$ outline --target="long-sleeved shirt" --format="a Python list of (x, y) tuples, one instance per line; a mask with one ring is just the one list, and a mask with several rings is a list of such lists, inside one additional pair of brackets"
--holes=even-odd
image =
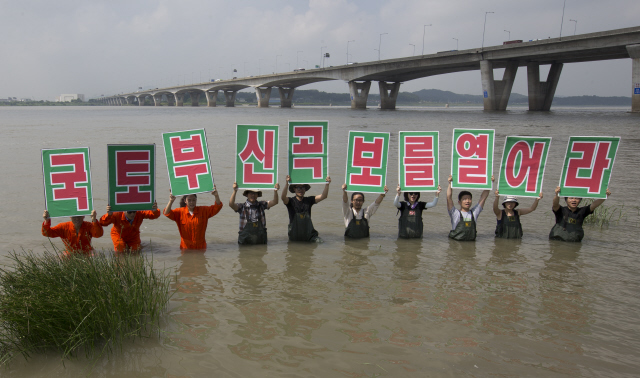
[(217, 214), (224, 205), (221, 203), (216, 203), (211, 206), (196, 206), (191, 215), (187, 206), (173, 210), (166, 216), (177, 224), (181, 238), (180, 249), (207, 249), (207, 244), (205, 238), (206, 230), (208, 223), (208, 219)]
[[(421, 203), (425, 204), (424, 205), (423, 209), (425, 208), (429, 208), (434, 207), (437, 205), (438, 201), (438, 197), (434, 197), (433, 201), (425, 203), (426, 202), (417, 202), (417, 206)], [(401, 207), (400, 195), (396, 194), (396, 195), (393, 202), (394, 206), (400, 209)], [(407, 208), (411, 206), (408, 201), (407, 204)]]
[(98, 238), (103, 236), (103, 228), (99, 222), (88, 222), (84, 221), (81, 226), (78, 233), (71, 221), (61, 223), (55, 226), (51, 227), (51, 219), (48, 219), (43, 222), (41, 231), (43, 236), (53, 238), (60, 237), (62, 240), (68, 253), (82, 253), (88, 255), (92, 254), (93, 248), (91, 245), (91, 241), (93, 237)]
[(133, 250), (139, 249), (141, 243), (140, 236), (140, 227), (144, 219), (157, 219), (161, 214), (159, 210), (153, 211), (137, 211), (133, 220), (129, 221), (126, 217), (126, 212), (114, 212), (110, 215), (106, 214), (101, 217), (99, 222), (103, 226), (108, 226), (109, 224), (113, 224), (110, 234), (114, 245), (114, 250), (121, 252), (127, 247)]
[(348, 227), (349, 223), (354, 217), (354, 215), (356, 219), (361, 219), (364, 217), (370, 224), (370, 217), (375, 213), (379, 206), (375, 201), (372, 204), (365, 208), (361, 208), (357, 213), (351, 208), (350, 203), (343, 201), (342, 205), (343, 209), (343, 213), (345, 225), (345, 227)]

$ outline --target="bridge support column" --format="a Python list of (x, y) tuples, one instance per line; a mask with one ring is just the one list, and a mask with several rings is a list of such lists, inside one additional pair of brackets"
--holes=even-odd
[(640, 44), (635, 45), (630, 45), (626, 47), (629, 54), (632, 60), (632, 93), (631, 97), (632, 101), (631, 112), (640, 112)]
[(388, 83), (384, 81), (379, 81), (380, 103), (380, 108), (382, 109), (395, 110), (397, 97), (401, 82), (396, 82)]
[(172, 94), (166, 94), (167, 104), (167, 106), (175, 106), (175, 96)]
[(258, 105), (258, 107), (264, 108), (269, 107), (269, 102), (272, 88), (270, 87), (260, 88), (262, 87), (255, 87)]
[(210, 107), (216, 107), (217, 100), (218, 90), (213, 90), (215, 91), (206, 91), (205, 93), (207, 100), (207, 106)]
[(140, 106), (144, 106), (145, 104), (146, 95), (144, 96), (138, 96), (138, 105)]
[(497, 110), (502, 111), (506, 110), (514, 82), (518, 67), (518, 62), (509, 62), (505, 70), (502, 80), (494, 80), (493, 63), (487, 60), (480, 61), (481, 73), (481, 77), (483, 93), (484, 110), (489, 111)]
[(199, 102), (200, 92), (194, 91), (190, 92), (189, 92), (191, 100), (191, 106), (193, 107), (197, 107), (199, 106)]
[(157, 94), (153, 96), (154, 104), (154, 106), (162, 106), (161, 101), (162, 103), (162, 94)]
[(184, 98), (184, 93), (176, 93), (174, 94), (176, 105), (174, 106), (181, 107), (183, 106)]
[(223, 92), (225, 96), (226, 102), (225, 106), (228, 107), (235, 107), (235, 103), (237, 91), (229, 90), (224, 90)]
[(291, 108), (293, 95), (295, 88), (278, 87), (280, 98), (280, 107), (283, 108)]
[(547, 81), (542, 83), (540, 80), (540, 73), (539, 64), (531, 62), (527, 64), (528, 88), (529, 111), (549, 111), (553, 100), (563, 65), (562, 63), (553, 63), (548, 74)]
[(371, 81), (359, 82), (353, 81), (349, 81), (349, 87), (351, 99), (351, 109), (366, 109), (367, 99), (371, 84)]

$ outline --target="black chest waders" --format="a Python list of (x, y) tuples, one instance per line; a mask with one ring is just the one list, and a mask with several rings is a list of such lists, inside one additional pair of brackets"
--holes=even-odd
[(262, 222), (259, 218), (257, 222), (247, 222), (245, 226), (242, 231), (239, 231), (238, 244), (252, 245), (261, 244), (267, 244), (267, 229), (263, 226)]
[[(570, 242), (581, 242), (584, 236), (584, 232), (582, 225), (584, 218), (576, 213), (574, 213), (567, 209), (563, 211), (563, 217), (561, 222), (554, 225), (549, 235), (549, 239)], [(575, 217), (569, 216), (574, 215)]]
[(449, 238), (459, 241), (474, 241), (476, 238), (476, 224), (475, 219), (471, 211), (471, 220), (464, 220), (462, 214), (460, 210), (458, 210), (460, 214), (460, 220), (455, 229), (450, 231)]
[(288, 227), (288, 236), (290, 241), (295, 241), (312, 242), (318, 240), (318, 232), (314, 229), (312, 221), (309, 212), (302, 212), (300, 213), (295, 213), (293, 220)]
[(497, 224), (495, 232), (495, 236), (498, 238), (513, 239), (521, 239), (523, 234), (522, 227), (520, 221), (518, 212), (514, 210), (514, 215), (509, 217), (503, 209), (501, 221)]
[(345, 231), (344, 236), (355, 239), (364, 238), (369, 237), (369, 230), (368, 221), (364, 217), (361, 219), (356, 219), (354, 213), (354, 216), (349, 223)]
[(419, 203), (415, 209), (411, 209), (408, 202), (401, 212), (400, 217), (398, 220), (398, 237), (407, 239), (410, 238), (422, 238), (423, 229), (422, 212)]

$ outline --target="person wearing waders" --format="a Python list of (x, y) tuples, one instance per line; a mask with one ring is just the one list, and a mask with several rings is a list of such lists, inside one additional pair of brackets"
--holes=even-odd
[(495, 233), (495, 237), (509, 239), (521, 239), (523, 234), (522, 227), (520, 221), (520, 216), (533, 212), (537, 208), (539, 200), (543, 197), (542, 191), (534, 201), (531, 207), (526, 209), (515, 210), (519, 203), (516, 196), (505, 196), (502, 202), (503, 209), (499, 210), (499, 191), (495, 190), (495, 199), (493, 205), (493, 210), (497, 219), (497, 223)]
[[(472, 207), (472, 194), (468, 191), (461, 191), (458, 196), (460, 209), (455, 208), (452, 198), (452, 184), (453, 178), (451, 174), (448, 179), (449, 183), (447, 191), (447, 204), (448, 210), (451, 220), (452, 228), (449, 234), (449, 238), (460, 241), (474, 241), (476, 238), (476, 222), (480, 213), (489, 194), (489, 190), (484, 190), (477, 205)], [(494, 179), (492, 175), (492, 181)]]
[[(578, 207), (582, 199), (577, 197), (565, 197), (566, 206), (560, 206), (559, 201), (560, 186), (555, 189), (552, 209), (556, 219), (556, 223), (550, 232), (549, 239), (571, 242), (580, 242), (584, 236), (584, 231), (582, 225), (585, 218), (594, 212), (597, 207), (604, 203), (605, 199), (596, 199), (590, 206)], [(606, 193), (607, 197), (612, 194), (607, 188)]]
[(385, 184), (384, 193), (380, 194), (376, 200), (370, 205), (363, 209), (363, 205), (365, 200), (364, 194), (360, 192), (356, 192), (352, 193), (350, 203), (348, 202), (347, 187), (346, 183), (342, 185), (343, 195), (343, 213), (346, 230), (344, 236), (355, 239), (369, 237), (369, 222), (371, 217), (376, 211), (388, 191), (388, 187)]
[(433, 201), (426, 203), (427, 202), (418, 201), (420, 197), (420, 192), (404, 192), (404, 201), (400, 201), (401, 189), (398, 183), (397, 190), (397, 194), (393, 203), (401, 217), (398, 220), (398, 238), (402, 238), (406, 239), (411, 238), (422, 238), (423, 228), (422, 214), (423, 210), (436, 206), (438, 202), (438, 197), (441, 191), (441, 187), (439, 185)]
[(228, 205), (236, 212), (239, 213), (239, 221), (238, 244), (245, 244), (249, 245), (262, 244), (267, 244), (267, 239), (266, 218), (265, 211), (278, 204), (278, 196), (279, 184), (275, 183), (274, 194), (272, 201), (258, 201), (258, 198), (262, 196), (262, 192), (258, 190), (244, 190), (243, 195), (248, 199), (243, 203), (235, 203), (238, 186), (234, 181), (233, 187), (233, 191)]
[[(321, 195), (304, 197), (306, 191), (310, 190), (310, 185), (306, 184), (296, 184), (289, 186), (290, 176), (287, 175), (281, 198), (287, 209), (289, 217), (288, 236), (290, 241), (322, 242), (313, 226), (311, 218), (311, 207), (314, 205), (327, 198), (331, 179), (327, 175), (325, 187)], [(293, 197), (286, 197), (287, 190), (296, 195)]]

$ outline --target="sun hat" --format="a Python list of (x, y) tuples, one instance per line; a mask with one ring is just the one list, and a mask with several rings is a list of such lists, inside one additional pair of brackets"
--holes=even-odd
[(515, 202), (516, 206), (515, 204), (514, 208), (518, 206), (518, 204), (519, 204), (516, 196), (505, 196), (503, 200), (502, 205), (504, 206), (505, 203), (510, 202)]
[(291, 193), (295, 193), (295, 187), (300, 185), (304, 187), (305, 191), (309, 191), (311, 187), (309, 184), (292, 184), (289, 186), (289, 190)]
[(259, 190), (247, 189), (249, 190), (244, 190), (243, 194), (246, 198), (249, 192), (253, 192), (258, 194), (258, 197), (260, 197), (262, 196), (262, 192)]

